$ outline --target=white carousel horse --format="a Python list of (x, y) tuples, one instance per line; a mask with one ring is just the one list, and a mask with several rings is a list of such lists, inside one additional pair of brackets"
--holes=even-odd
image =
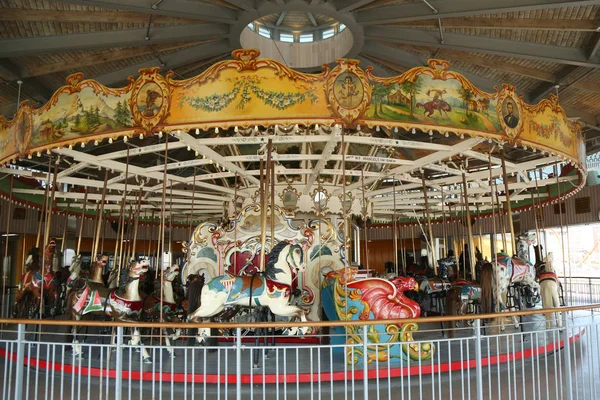
[(82, 264), (82, 259), (81, 255), (73, 255), (71, 264), (68, 269), (69, 275), (67, 282), (67, 287), (69, 291), (72, 288), (73, 284), (80, 276)]
[[(559, 285), (558, 278), (554, 270), (553, 261), (553, 252), (548, 252), (545, 262), (545, 270), (539, 275), (540, 284), (540, 288), (542, 300), (543, 309), (553, 308), (557, 308), (561, 306), (558, 290)], [(550, 314), (546, 314), (546, 328), (549, 329), (552, 327), (552, 322), (555, 317), (554, 313)], [(561, 314), (556, 312), (556, 325), (560, 328), (562, 327)]]
[[(214, 278), (201, 289), (201, 306), (188, 316), (189, 321), (196, 322), (203, 318), (208, 318), (218, 314), (227, 306), (267, 306), (273, 314), (286, 317), (298, 317), (303, 321), (307, 321), (303, 308), (289, 304), (292, 294), (293, 272), (299, 272), (305, 269), (303, 262), (303, 254), (301, 246), (291, 244), (286, 241), (282, 241), (273, 248), (269, 255), (269, 259), (265, 268), (264, 274), (252, 276), (238, 276), (228, 273)], [(289, 336), (298, 334), (299, 328), (294, 328), (288, 331)], [(201, 336), (209, 336), (209, 328), (201, 330)], [(303, 335), (308, 331), (308, 327), (301, 327), (300, 331)]]
[[(155, 321), (159, 321), (160, 317), (161, 305), (163, 321), (172, 322), (180, 322), (177, 314), (177, 304), (174, 295), (172, 283), (179, 274), (179, 266), (175, 264), (171, 266), (163, 269), (162, 304), (161, 303), (161, 294), (156, 292), (146, 297), (143, 301), (143, 311), (145, 316)], [(181, 329), (176, 328), (171, 335), (166, 332), (165, 339), (167, 350), (172, 358), (176, 358), (171, 344), (171, 340), (177, 340), (181, 335)], [(160, 283), (160, 281), (155, 282)]]
[[(520, 283), (528, 286), (533, 290), (539, 290), (539, 285), (536, 281), (536, 273), (534, 265), (527, 261), (517, 257), (511, 258), (507, 253), (497, 253), (497, 262), (487, 263), (483, 265), (481, 275), (482, 298), (481, 303), (481, 308), (483, 313), (492, 313), (492, 298), (496, 304), (496, 311), (499, 312), (506, 309), (506, 297), (508, 292), (508, 288), (511, 283)], [(516, 317), (511, 317), (516, 328), (519, 323)], [(504, 330), (504, 323), (502, 318), (502, 330)]]
[[(138, 262), (134, 261), (126, 268), (121, 271), (121, 280), (119, 288), (111, 290), (99, 285), (94, 285), (92, 281), (85, 281), (72, 290), (67, 301), (67, 314), (70, 319), (79, 321), (86, 315), (101, 315), (108, 316), (117, 321), (138, 322), (142, 310), (143, 302), (139, 292), (139, 278), (148, 271), (149, 261), (145, 259)], [(146, 363), (151, 363), (150, 354), (142, 347), (140, 329), (136, 327), (132, 332), (130, 344), (141, 347), (143, 360)], [(76, 356), (82, 357), (81, 347), (76, 338), (77, 329), (74, 325), (72, 329), (73, 337), (73, 351)]]

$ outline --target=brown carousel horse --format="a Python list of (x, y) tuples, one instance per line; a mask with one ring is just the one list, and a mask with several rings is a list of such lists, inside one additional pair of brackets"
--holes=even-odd
[(20, 281), (19, 288), (16, 294), (13, 315), (16, 318), (20, 318), (27, 317), (31, 319), (35, 316), (39, 307), (39, 300), (41, 296), (41, 289), (39, 283), (41, 280), (41, 276), (39, 272), (40, 268), (40, 256), (38, 247), (33, 247), (29, 252), (25, 262), (26, 271), (22, 276)]
[[(78, 285), (74, 286), (67, 300), (67, 315), (73, 320), (80, 320), (87, 315), (101, 315), (117, 321), (138, 322), (142, 311), (143, 301), (139, 293), (139, 278), (148, 271), (149, 261), (145, 259), (140, 261), (132, 261), (128, 267), (122, 269), (119, 287), (115, 289), (109, 289), (92, 281), (80, 280)], [(144, 363), (151, 363), (150, 355), (142, 346), (139, 328), (135, 327), (132, 332), (130, 344), (134, 346), (140, 346), (142, 350), (142, 355)], [(76, 338), (77, 328), (72, 327), (74, 354), (81, 357), (83, 354)]]
[[(179, 274), (179, 266), (176, 264), (163, 270), (163, 282), (162, 289), (156, 288), (155, 292), (145, 297), (143, 301), (143, 317), (145, 320), (160, 321), (161, 313), (161, 290), (162, 292), (162, 320), (165, 322), (181, 322), (186, 320), (179, 315), (180, 307), (175, 298), (173, 287), (173, 282)], [(171, 340), (177, 340), (181, 335), (181, 329), (174, 329), (170, 335), (165, 328), (165, 340), (169, 354), (174, 358), (175, 356), (171, 344)], [(160, 280), (155, 281), (160, 287)]]

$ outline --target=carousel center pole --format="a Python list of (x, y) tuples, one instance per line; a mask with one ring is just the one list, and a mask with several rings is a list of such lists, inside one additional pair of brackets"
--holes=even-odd
[(431, 252), (431, 260), (435, 275), (437, 276), (438, 272), (437, 265), (437, 261), (435, 251), (434, 240), (435, 240), (433, 236), (429, 205), (427, 189), (426, 185), (424, 172), (422, 172), (421, 177), (423, 189), (425, 204), (425, 208), (427, 220), (428, 227), (429, 241), (429, 245)]
[(514, 252), (516, 241), (513, 220), (509, 188), (507, 176), (505, 158), (504, 149), (502, 149), (501, 155), (502, 165), (502, 169), (506, 199), (506, 209), (507, 213), (508, 221), (511, 237), (511, 246)]
[(267, 146), (267, 159), (265, 165), (264, 177), (261, 194), (261, 240), (260, 263), (260, 271), (264, 272), (265, 269), (266, 239), (267, 207), (269, 182), (271, 161), (272, 139), (269, 139)]
[[(475, 259), (474, 242), (472, 228), (470, 213), (470, 208), (468, 200), (468, 191), (465, 171), (463, 171), (462, 175), (464, 196), (464, 200), (466, 211), (467, 228), (468, 232), (469, 248), (470, 264), (471, 276), (471, 280), (474, 280), (476, 275), (475, 272), (475, 265), (474, 261)], [(465, 271), (467, 267), (465, 264)], [(465, 257), (466, 260), (466, 254)]]

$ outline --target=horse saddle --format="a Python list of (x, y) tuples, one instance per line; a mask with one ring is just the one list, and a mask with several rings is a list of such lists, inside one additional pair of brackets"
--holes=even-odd
[(539, 277), (539, 281), (540, 283), (546, 280), (552, 280), (558, 283), (558, 278), (556, 273), (552, 272), (543, 272), (545, 273), (541, 273)]
[(513, 269), (513, 281), (515, 277), (520, 277), (518, 276), (526, 275), (529, 269), (530, 265), (528, 262), (520, 258), (514, 258), (512, 259)]

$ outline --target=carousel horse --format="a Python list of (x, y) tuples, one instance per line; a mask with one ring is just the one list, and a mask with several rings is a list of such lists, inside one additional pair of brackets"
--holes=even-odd
[(44, 254), (43, 279), (43, 289), (44, 297), (50, 301), (50, 315), (54, 317), (57, 315), (59, 310), (61, 301), (60, 301), (62, 286), (62, 281), (65, 276), (58, 271), (61, 271), (59, 254), (56, 251), (56, 243), (52, 238), (47, 246), (46, 246)]
[[(87, 283), (96, 287), (105, 287), (105, 281), (103, 276), (105, 267), (108, 263), (109, 257), (105, 255), (98, 255), (94, 264), (90, 268), (90, 276)], [(121, 277), (123, 276), (121, 272)]]
[(74, 255), (72, 258), (71, 264), (68, 269), (69, 275), (66, 282), (67, 290), (70, 291), (74, 284), (81, 276), (82, 259), (81, 255)]
[[(481, 286), (482, 290), (481, 303), (481, 308), (483, 313), (493, 313), (493, 303), (496, 303), (496, 310), (500, 312), (507, 308), (506, 301), (509, 285), (516, 283), (527, 286), (529, 290), (534, 291), (539, 290), (539, 285), (536, 281), (535, 267), (529, 262), (517, 257), (511, 258), (507, 253), (497, 253), (497, 262), (483, 264), (481, 274)], [(516, 328), (519, 324), (516, 317), (512, 317)], [(502, 330), (504, 330), (504, 324), (502, 318)]]
[[(148, 271), (149, 261), (145, 259), (140, 261), (132, 261), (128, 267), (122, 269), (119, 287), (111, 290), (92, 281), (84, 281), (72, 290), (67, 301), (67, 314), (71, 320), (80, 321), (85, 315), (101, 315), (117, 321), (138, 322), (142, 311), (143, 302), (139, 292), (139, 278)], [(139, 328), (135, 327), (132, 332), (130, 344), (141, 348), (144, 363), (151, 363), (150, 355), (142, 346)], [(81, 357), (83, 354), (76, 338), (77, 329), (74, 325), (72, 329), (74, 354)]]
[[(162, 315), (163, 321), (170, 322), (182, 322), (178, 314), (179, 308), (174, 295), (173, 286), (173, 282), (179, 274), (179, 266), (175, 263), (173, 266), (163, 269), (163, 282), (162, 289), (158, 290), (144, 298), (142, 310), (144, 319), (155, 321), (159, 321), (161, 313), (161, 290), (162, 292)], [(169, 334), (165, 328), (165, 339), (168, 351), (173, 359), (175, 356), (171, 344), (171, 340), (177, 340), (181, 335), (181, 329), (175, 329), (173, 333)], [(161, 283), (158, 280), (156, 282)]]
[[(482, 292), (481, 285), (475, 282), (471, 282), (463, 280), (456, 280), (446, 294), (445, 315), (464, 315), (477, 313), (477, 310), (480, 303)], [(449, 332), (449, 337), (453, 337), (455, 331), (451, 330)]]
[(456, 272), (456, 263), (455, 258), (448, 257), (438, 260), (438, 275), (430, 278), (423, 277), (417, 278), (419, 286), (419, 302), (423, 314), (425, 315), (435, 311), (441, 315), (443, 313), (443, 300), (446, 292), (451, 288), (451, 281), (454, 277)]
[[(268, 307), (273, 314), (285, 317), (299, 317), (302, 321), (306, 321), (306, 317), (302, 308), (290, 304), (292, 293), (293, 274), (304, 270), (302, 247), (298, 245), (293, 245), (286, 241), (281, 241), (271, 250), (264, 274), (251, 276), (237, 276), (226, 271), (225, 275), (218, 276), (210, 280), (202, 289), (199, 308), (188, 315), (188, 320), (196, 322), (203, 318), (207, 318), (220, 314), (227, 306), (246, 306), (250, 307), (263, 306)], [(298, 333), (298, 327), (288, 330), (288, 335), (294, 335)], [(209, 335), (209, 329), (201, 330), (201, 335), (205, 337)], [(300, 329), (303, 335), (309, 330), (306, 326)]]
[[(561, 306), (561, 303), (559, 293), (559, 281), (557, 275), (554, 270), (553, 263), (553, 253), (551, 252), (547, 254), (544, 271), (539, 275), (540, 289), (543, 307), (544, 309), (553, 308), (557, 308)], [(546, 314), (546, 328), (549, 329), (552, 327), (552, 322), (555, 317), (555, 313)], [(561, 314), (556, 312), (556, 325), (560, 328), (562, 327)]]
[(33, 247), (29, 252), (25, 262), (25, 266), (26, 272), (22, 275), (18, 290), (15, 297), (13, 317), (26, 317), (33, 318), (39, 307), (39, 303), (41, 295), (41, 291), (39, 283), (41, 279), (39, 272), (40, 268), (40, 256), (38, 247)]

